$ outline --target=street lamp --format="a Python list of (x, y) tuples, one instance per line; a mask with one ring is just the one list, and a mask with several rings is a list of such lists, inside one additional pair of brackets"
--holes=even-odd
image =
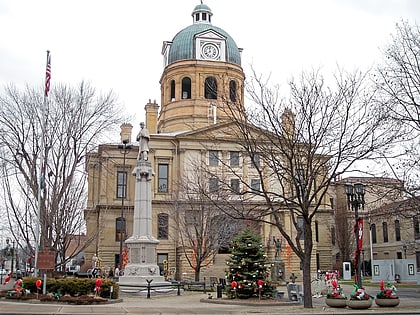
[(123, 176), (123, 181), (121, 195), (121, 201), (120, 232), (120, 237), (119, 260), (119, 269), (122, 270), (122, 256), (123, 240), (125, 239), (126, 231), (126, 224), (124, 220), (124, 203), (126, 196), (127, 193), (128, 179), (127, 173), (125, 169), (126, 163), (126, 156), (131, 148), (133, 147), (127, 143), (130, 142), (126, 139), (124, 139), (122, 144), (118, 145), (118, 147), (121, 151), (121, 154), (123, 154), (123, 171), (124, 169)]
[(354, 229), (356, 245), (355, 262), (356, 271), (355, 282), (360, 289), (362, 287), (361, 268), (361, 254), (363, 243), (363, 219), (359, 217), (359, 211), (360, 207), (364, 210), (365, 199), (364, 201), (365, 190), (365, 186), (361, 183), (355, 183), (354, 185), (350, 184), (345, 184), (345, 190), (347, 197), (347, 201), (349, 209), (353, 210), (355, 214), (355, 225)]

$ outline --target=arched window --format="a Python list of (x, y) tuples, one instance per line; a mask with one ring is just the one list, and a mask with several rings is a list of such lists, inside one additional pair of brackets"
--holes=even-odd
[(173, 100), (175, 100), (175, 80), (171, 80), (170, 85), (170, 98), (171, 102)]
[(191, 79), (188, 77), (184, 77), (182, 80), (182, 99), (190, 99), (191, 97)]
[(205, 81), (205, 98), (208, 99), (217, 99), (217, 82), (215, 78), (213, 77), (207, 77)]
[(159, 213), (158, 216), (158, 239), (168, 239), (168, 232), (169, 222), (169, 218), (168, 214), (164, 213)]
[(383, 222), (382, 224), (383, 228), (383, 239), (384, 243), (387, 243), (388, 241), (388, 231), (387, 222)]
[(372, 237), (372, 243), (377, 243), (376, 229), (376, 225), (375, 224), (371, 224), (370, 229), (371, 227)]
[(232, 79), (229, 83), (230, 100), (232, 102), (236, 102), (237, 96), (237, 89), (236, 82), (233, 80)]
[(397, 220), (395, 220), (395, 235), (396, 241), (401, 241), (401, 235), (400, 226), (400, 222), (397, 218)]

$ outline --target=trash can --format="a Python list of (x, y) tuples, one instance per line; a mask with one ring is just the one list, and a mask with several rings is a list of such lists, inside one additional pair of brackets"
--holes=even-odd
[(218, 284), (216, 290), (217, 288), (217, 296), (218, 300), (220, 298), (222, 298), (222, 292), (223, 286), (220, 284)]

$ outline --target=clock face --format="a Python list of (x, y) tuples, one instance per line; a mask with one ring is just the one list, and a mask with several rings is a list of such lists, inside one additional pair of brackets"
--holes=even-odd
[(216, 45), (211, 43), (208, 43), (202, 46), (202, 54), (204, 58), (209, 59), (217, 59), (219, 56), (219, 49)]

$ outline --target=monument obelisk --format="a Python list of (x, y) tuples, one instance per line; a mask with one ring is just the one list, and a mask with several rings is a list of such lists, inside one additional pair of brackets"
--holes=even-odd
[(149, 144), (150, 135), (143, 123), (140, 123), (141, 129), (137, 137), (137, 141), (139, 141), (139, 152), (136, 164), (132, 174), (136, 177), (135, 184), (134, 216), (133, 221), (133, 235), (126, 240), (125, 243), (129, 250), (129, 261), (124, 270), (124, 275), (119, 278), (119, 284), (123, 291), (130, 291), (130, 287), (138, 285), (143, 286), (152, 280), (154, 286), (164, 283), (168, 284), (160, 274), (159, 267), (156, 262), (156, 247), (159, 242), (152, 234), (152, 187), (151, 183), (154, 173), (151, 164), (148, 160)]

